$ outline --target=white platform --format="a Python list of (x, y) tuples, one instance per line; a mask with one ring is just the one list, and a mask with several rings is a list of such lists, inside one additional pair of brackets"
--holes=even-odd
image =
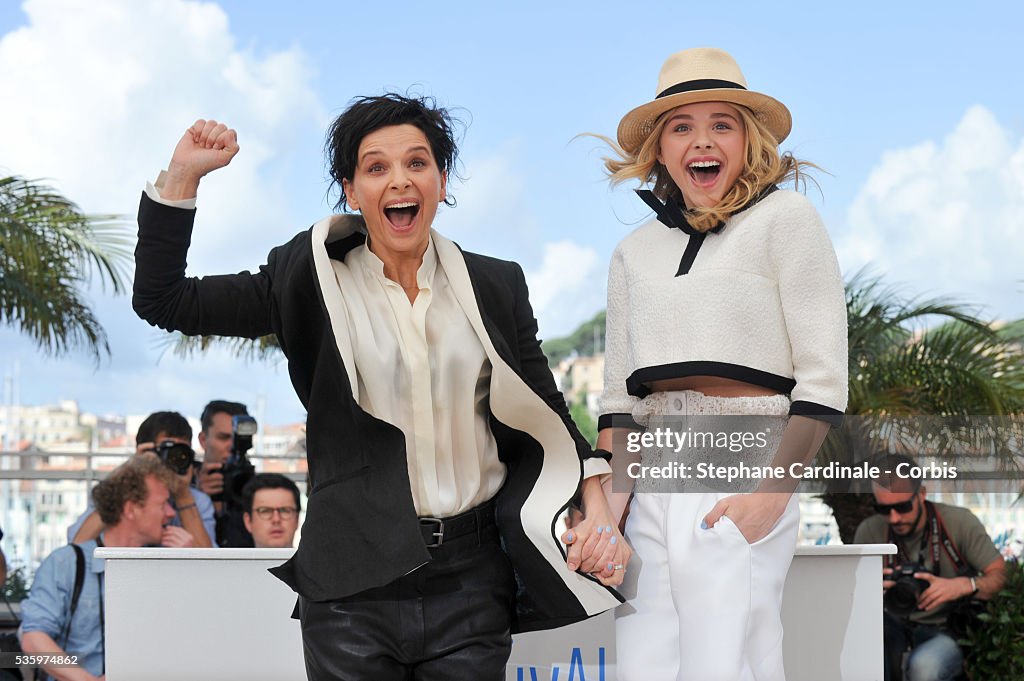
[[(296, 600), (293, 592), (265, 570), (291, 557), (291, 549), (144, 549), (100, 548), (95, 555), (106, 559), (107, 681), (235, 679), (286, 681), (305, 679), (299, 623), (289, 617)], [(882, 681), (882, 647), (881, 556), (896, 551), (892, 545), (798, 547), (787, 581), (783, 607), (787, 681)], [(615, 681), (615, 652), (611, 613), (564, 629), (516, 636), (506, 676), (511, 681), (568, 680), (572, 667), (574, 681)]]

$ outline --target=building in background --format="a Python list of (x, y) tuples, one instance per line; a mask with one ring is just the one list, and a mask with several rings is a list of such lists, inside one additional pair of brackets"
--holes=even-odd
[(604, 388), (603, 382), (604, 376), (604, 356), (602, 352), (593, 356), (572, 356), (562, 360), (552, 370), (556, 385), (570, 405), (584, 404), (593, 420), (597, 422), (598, 412), (598, 400)]
[[(135, 435), (140, 424), (148, 415), (97, 415), (81, 411), (75, 400), (63, 400), (54, 405), (26, 406), (8, 404), (0, 408), (0, 480), (0, 524), (4, 529), (4, 551), (12, 567), (27, 566), (31, 572), (47, 554), (67, 542), (67, 528), (85, 509), (93, 485), (135, 452)], [(253, 449), (248, 453), (257, 470), (290, 474), (304, 490), (307, 470), (305, 454), (305, 425), (300, 423), (281, 426), (261, 426)], [(195, 435), (199, 433), (200, 425), (197, 419), (188, 419)]]

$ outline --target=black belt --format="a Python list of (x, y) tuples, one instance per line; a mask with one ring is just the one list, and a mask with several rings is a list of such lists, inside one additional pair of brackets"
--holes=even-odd
[(446, 518), (419, 517), (421, 534), (427, 547), (432, 548), (440, 546), (446, 542), (460, 537), (478, 532), (495, 524), (495, 507), (492, 500), (458, 515)]

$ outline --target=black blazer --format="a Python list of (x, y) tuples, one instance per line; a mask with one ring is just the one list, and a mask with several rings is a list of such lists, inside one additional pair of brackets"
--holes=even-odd
[[(341, 297), (329, 260), (342, 260), (351, 249), (366, 242), (361, 216), (332, 215), (272, 251), (258, 273), (184, 278), (185, 265), (195, 211), (169, 207), (141, 197), (133, 306), (140, 317), (159, 327), (191, 335), (202, 334), (249, 337), (275, 333), (287, 359), (291, 381), (307, 413), (307, 451), (311, 488), (300, 544), (293, 558), (272, 571), (302, 596), (315, 601), (335, 599), (386, 584), (431, 560), (421, 536), (411, 494), (403, 432), (364, 411), (358, 404), (350, 378), (354, 370)], [(498, 526), (517, 579), (517, 605), (513, 631), (540, 629), (571, 623), (618, 605), (622, 597), (589, 576), (568, 572), (557, 522), (581, 484), (582, 461), (595, 455), (573, 423), (542, 352), (522, 270), (516, 263), (465, 252), (435, 232), (433, 236), (441, 265), (491, 361), (490, 423), (509, 476), (496, 499)]]

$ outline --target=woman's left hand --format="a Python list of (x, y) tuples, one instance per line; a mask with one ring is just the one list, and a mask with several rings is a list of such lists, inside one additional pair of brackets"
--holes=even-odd
[(750, 545), (768, 535), (781, 517), (788, 503), (790, 495), (785, 493), (756, 492), (748, 494), (739, 494), (721, 498), (704, 517), (703, 523), (706, 528), (712, 527), (725, 515), (736, 525)]
[(613, 518), (602, 489), (596, 483), (596, 493), (585, 484), (584, 499), (584, 509), (585, 516), (563, 534), (562, 540), (567, 546), (567, 566), (570, 570), (590, 573), (606, 586), (619, 586), (622, 582), (625, 571), (633, 552), (617, 528), (617, 521)]

